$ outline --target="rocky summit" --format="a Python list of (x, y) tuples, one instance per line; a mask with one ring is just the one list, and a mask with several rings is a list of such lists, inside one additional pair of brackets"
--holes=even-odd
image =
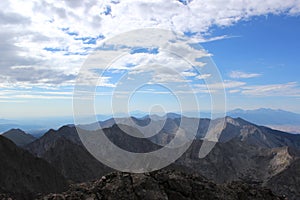
[(135, 174), (116, 172), (104, 176), (100, 179), (92, 182), (71, 185), (70, 189), (64, 193), (56, 194), (50, 194), (45, 196), (41, 196), (36, 199), (41, 200), (51, 200), (55, 199), (66, 200), (80, 199), (89, 200), (116, 200), (114, 199), (123, 200), (136, 200), (140, 199), (147, 200), (166, 200), (170, 199), (187, 200), (198, 200), (223, 199), (238, 200), (242, 199), (247, 200), (259, 200), (263, 199), (268, 200), (284, 199), (275, 195), (268, 189), (240, 182), (235, 182), (224, 184), (216, 184), (200, 175), (187, 173), (177, 170), (160, 170), (155, 172), (140, 174)]

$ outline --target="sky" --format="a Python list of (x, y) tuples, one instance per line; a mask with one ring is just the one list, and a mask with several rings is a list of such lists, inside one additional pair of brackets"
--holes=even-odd
[[(218, 99), (213, 105), (216, 110), (229, 110), (237, 108), (254, 109), (262, 107), (287, 110), (300, 113), (299, 57), (300, 41), (300, 0), (268, 0), (264, 1), (250, 0), (120, 0), (87, 1), (75, 0), (70, 1), (34, 0), (29, 2), (2, 0), (0, 4), (0, 44), (0, 118), (9, 118), (67, 116), (73, 114), (73, 95), (75, 86), (82, 86), (87, 83), (80, 79), (81, 75), (96, 84), (95, 91), (95, 109), (98, 114), (104, 114), (138, 110), (149, 112), (185, 110), (186, 112), (202, 110), (211, 110), (213, 99)], [(161, 30), (169, 30), (177, 36), (157, 37)], [(163, 50), (171, 50), (183, 57), (177, 57)], [(135, 37), (144, 39), (137, 44), (131, 41)], [(221, 103), (222, 97), (217, 95), (225, 95), (225, 106)], [(118, 60), (115, 56), (125, 52)], [(188, 59), (184, 60), (184, 55), (189, 52)], [(103, 64), (110, 63), (109, 69)], [(98, 60), (94, 63), (93, 54)], [(86, 109), (83, 103), (80, 110)], [(170, 46), (170, 38), (174, 37)]]

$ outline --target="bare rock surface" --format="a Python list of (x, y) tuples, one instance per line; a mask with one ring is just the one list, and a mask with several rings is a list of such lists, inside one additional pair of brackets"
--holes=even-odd
[(240, 182), (234, 182), (227, 184), (216, 184), (200, 175), (186, 173), (176, 170), (161, 170), (151, 173), (135, 174), (115, 172), (105, 176), (100, 179), (93, 182), (72, 185), (68, 191), (58, 194), (51, 194), (39, 197), (38, 200), (50, 200), (54, 199), (69, 200), (73, 199), (92, 200), (112, 200), (117, 199), (136, 200), (140, 199), (147, 200), (163, 200), (174, 199), (191, 200), (230, 199), (234, 200), (247, 199), (255, 200), (261, 199), (270, 200), (283, 199), (271, 193), (271, 190)]

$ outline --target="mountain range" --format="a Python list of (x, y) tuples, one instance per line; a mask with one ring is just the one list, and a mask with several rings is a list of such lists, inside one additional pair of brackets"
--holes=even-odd
[[(294, 133), (300, 133), (300, 114), (282, 110), (277, 110), (265, 108), (261, 108), (259, 109), (251, 110), (247, 110), (237, 109), (227, 112), (226, 115), (235, 118), (239, 117), (256, 124), (262, 125), (287, 132)], [(15, 119), (17, 120), (0, 119), (0, 134), (11, 129), (21, 129), (26, 132), (38, 137), (42, 136), (48, 130), (52, 128), (58, 129), (60, 127), (66, 124), (70, 124), (74, 123), (73, 116), (68, 116), (64, 117), (58, 117), (38, 118), (34, 118), (25, 120)], [(113, 115), (97, 115), (96, 118), (100, 121), (106, 121), (112, 118), (126, 118), (127, 114), (121, 113), (117, 113)], [(211, 113), (207, 112), (195, 113), (197, 112), (184, 112), (184, 115), (189, 117), (196, 118), (211, 118)], [(130, 116), (137, 118), (147, 117), (148, 113), (140, 111), (130, 111)], [(167, 113), (165, 117), (170, 118), (174, 117), (178, 117), (179, 114), (173, 113)], [(80, 121), (84, 122), (83, 125), (90, 123), (92, 123), (87, 120), (83, 116)], [(216, 113), (216, 116), (222, 117), (224, 115)], [(165, 115), (157, 113), (161, 116)], [(36, 123), (31, 123), (34, 121)]]
[(227, 113), (228, 116), (235, 117), (240, 117), (246, 120), (256, 124), (263, 125), (280, 130), (293, 133), (300, 133), (300, 114), (282, 110), (276, 110), (272, 109), (260, 108), (261, 109), (249, 110), (236, 109)]
[[(213, 187), (213, 183), (205, 182), (212, 191), (220, 191), (224, 196), (230, 187), (237, 188), (243, 194), (251, 195), (241, 188), (253, 188), (249, 190), (261, 191), (261, 188), (268, 188), (278, 196), (296, 199), (300, 199), (300, 176), (299, 172), (300, 156), (300, 135), (274, 130), (264, 126), (257, 125), (240, 118), (227, 117), (213, 120), (184, 117), (177, 115), (170, 115), (166, 120), (160, 117), (147, 116), (140, 118), (133, 117), (129, 118), (111, 119), (101, 122), (104, 133), (114, 144), (128, 151), (139, 153), (154, 151), (171, 142), (178, 130), (182, 130), (187, 136), (192, 135), (191, 127), (198, 123), (198, 128), (193, 134), (195, 138), (189, 149), (174, 163), (166, 169), (176, 170), (173, 174), (182, 173), (175, 182), (161, 190), (153, 189), (157, 195), (170, 195), (176, 191), (169, 191), (168, 187), (183, 180), (181, 176), (189, 178), (191, 173), (200, 176), (204, 176), (218, 185)], [(123, 186), (128, 177), (143, 181), (137, 183), (132, 187), (143, 188), (150, 192), (152, 188), (162, 188), (161, 184), (147, 175), (136, 175), (116, 174), (113, 169), (107, 167), (93, 157), (82, 144), (77, 132), (78, 128), (87, 133), (94, 133), (95, 124), (77, 126), (69, 125), (64, 126), (57, 130), (52, 129), (36, 140), (22, 147), (34, 156), (46, 161), (58, 174), (62, 174), (64, 180), (70, 183), (84, 183), (72, 185), (67, 192), (59, 195), (66, 196), (78, 195), (86, 192), (90, 194), (96, 192), (105, 197), (112, 197), (113, 191), (129, 190)], [(220, 134), (219, 141), (209, 154), (203, 158), (199, 158), (199, 151), (208, 130)], [(137, 138), (130, 135), (145, 135), (155, 130), (159, 130), (157, 135), (144, 138)], [(115, 187), (103, 183), (103, 176), (115, 183)], [(149, 128), (144, 129), (143, 133), (135, 124), (144, 127), (151, 124)], [(182, 182), (182, 188), (187, 187), (194, 188), (188, 183)], [(188, 195), (178, 199), (196, 199)], [(232, 200), (240, 198), (237, 194), (233, 194)], [(112, 177), (119, 178), (107, 178), (108, 173), (113, 173)], [(46, 195), (44, 199), (51, 199), (53, 195)], [(169, 174), (170, 171), (157, 173)], [(218, 184), (226, 191), (221, 191)], [(186, 178), (192, 182), (193, 179)]]

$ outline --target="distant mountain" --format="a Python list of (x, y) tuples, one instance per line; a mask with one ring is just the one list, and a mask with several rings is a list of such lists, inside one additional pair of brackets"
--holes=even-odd
[(7, 193), (19, 199), (33, 199), (33, 196), (38, 193), (42, 193), (57, 192), (65, 190), (67, 188), (67, 184), (63, 176), (58, 173), (50, 164), (43, 160), (35, 157), (28, 152), (23, 150), (16, 146), (13, 142), (6, 138), (0, 135), (0, 158), (1, 162), (0, 167), (0, 193)]
[(166, 117), (172, 119), (181, 118), (182, 116), (176, 113), (168, 113), (167, 112)]
[(10, 120), (0, 120), (0, 133), (6, 132), (7, 131), (11, 129), (20, 129), (35, 136), (35, 137), (39, 137), (52, 128), (56, 129), (66, 124), (70, 124), (74, 123), (73, 116), (61, 117), (57, 116), (59, 117), (43, 117), (29, 118)]
[(14, 142), (17, 146), (24, 146), (36, 140), (36, 138), (31, 135), (26, 133), (20, 129), (12, 129), (8, 131), (1, 135), (9, 139)]
[[(100, 128), (102, 129), (111, 127), (112, 126), (115, 124), (121, 124), (131, 126), (144, 126), (148, 125), (151, 121), (152, 120), (157, 121), (155, 122), (167, 119), (169, 117), (163, 117), (156, 115), (144, 115), (141, 117), (137, 117), (133, 116), (129, 117), (120, 117), (110, 118), (106, 120), (102, 121), (100, 121), (88, 124), (80, 124), (76, 126), (78, 127), (87, 130), (96, 130)], [(176, 118), (180, 118), (180, 115), (174, 114), (174, 115), (170, 113), (170, 118), (174, 119)]]
[(17, 122), (15, 120), (11, 120), (0, 118), (0, 124), (13, 124)]
[[(4, 124), (0, 124), (0, 134), (9, 131), (11, 129), (20, 129), (26, 132), (38, 137), (39, 136), (45, 133), (45, 130), (47, 130), (52, 126), (44, 126), (37, 124), (30, 124), (12, 123), (2, 123)], [(62, 123), (60, 126), (63, 125)]]
[[(228, 117), (215, 119), (215, 120), (191, 118), (174, 114), (171, 113), (169, 118), (156, 118), (152, 119), (151, 116), (145, 116), (142, 118), (137, 118), (133, 117), (129, 118), (112, 118), (107, 120), (85, 125), (79, 125), (80, 129), (91, 130), (95, 130), (99, 128), (105, 129), (111, 127), (115, 124), (121, 124), (133, 127), (139, 130), (142, 134), (147, 135), (157, 134), (149, 139), (153, 142), (160, 145), (164, 145), (171, 141), (179, 127), (184, 130), (187, 136), (195, 136), (197, 140), (205, 137), (208, 131), (219, 134), (219, 142), (226, 142), (236, 137), (238, 137), (241, 141), (245, 141), (246, 143), (256, 145), (261, 147), (270, 148), (286, 146), (290, 146), (296, 148), (300, 148), (300, 135), (287, 134), (286, 132), (274, 130), (268, 127), (256, 125), (239, 117), (237, 118)], [(193, 131), (195, 130), (195, 126), (199, 126), (195, 134)], [(151, 126), (149, 125), (151, 121)], [(220, 128), (223, 124), (224, 126)]]
[[(169, 113), (164, 116), (152, 115), (146, 115), (140, 118), (133, 117), (127, 118), (111, 118), (107, 120), (88, 124), (76, 125), (81, 129), (94, 131), (100, 128), (103, 129), (111, 127), (115, 124), (119, 124), (134, 127), (139, 130), (145, 135), (154, 135), (152, 134), (160, 132), (163, 134), (173, 134), (178, 128), (180, 126), (189, 132), (191, 127), (196, 127), (191, 129), (192, 130), (197, 129), (197, 125), (199, 125), (199, 131), (205, 132), (205, 127), (207, 128), (209, 124), (210, 119), (204, 119), (190, 118), (173, 113)], [(185, 121), (184, 125), (180, 123), (183, 119), (184, 123)], [(194, 135), (197, 133), (190, 133)]]
[[(262, 109), (250, 110), (246, 110), (238, 109), (228, 112), (227, 115), (233, 117), (239, 117), (256, 124), (263, 125), (272, 126), (276, 127), (280, 129), (285, 127), (284, 131), (288, 130), (289, 127), (294, 128), (295, 132), (299, 132), (300, 134), (300, 114), (295, 113), (282, 110), (275, 110), (271, 109), (261, 108)], [(294, 129), (289, 129), (292, 130)]]
[[(248, 144), (264, 148), (273, 148), (287, 146), (298, 149), (300, 149), (300, 135), (291, 134), (284, 132), (271, 129), (267, 127), (263, 126), (256, 125), (240, 118), (235, 119), (230, 117), (225, 117), (225, 125), (221, 131), (219, 141), (222, 142), (226, 142), (231, 140), (235, 138)], [(216, 125), (212, 127), (217, 127)], [(215, 121), (217, 120), (212, 120)]]
[(242, 182), (237, 182), (220, 185), (208, 180), (204, 177), (198, 174), (190, 174), (175, 170), (160, 170), (155, 172), (143, 174), (134, 174), (117, 172), (104, 176), (100, 179), (92, 182), (74, 185), (66, 192), (59, 194), (51, 194), (38, 198), (41, 200), (48, 200), (57, 198), (62, 199), (83, 199), (128, 199), (132, 200), (141, 199), (146, 199), (151, 200), (156, 199), (201, 200), (226, 199), (235, 200), (243, 199), (244, 200), (275, 200), (284, 199), (275, 195), (268, 189), (257, 186), (250, 185)]
[(19, 128), (19, 125), (18, 124), (7, 122), (9, 123), (0, 123), (0, 133), (2, 133), (11, 129), (15, 128)]

